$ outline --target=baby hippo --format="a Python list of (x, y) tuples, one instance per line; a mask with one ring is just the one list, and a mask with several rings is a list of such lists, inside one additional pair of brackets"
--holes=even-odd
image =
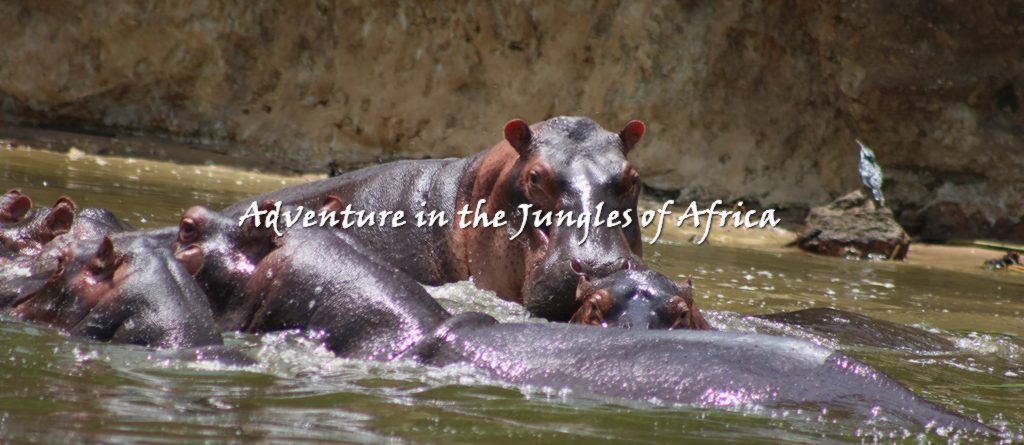
[(623, 269), (603, 278), (592, 280), (581, 274), (575, 295), (580, 307), (571, 319), (571, 323), (641, 329), (687, 329), (708, 330), (712, 329), (695, 305), (692, 295), (692, 281), (688, 278), (686, 282), (675, 282), (661, 274), (643, 266), (635, 267), (627, 263)]
[(222, 344), (222, 339), (214, 323), (203, 293), (190, 275), (200, 267), (202, 257), (190, 256), (181, 263), (166, 246), (137, 233), (126, 233), (99, 239), (73, 240), (59, 247), (49, 248), (39, 255), (17, 257), (0, 270), (0, 308), (12, 316), (28, 321), (45, 323), (66, 331), (77, 337), (162, 348), (184, 348)]

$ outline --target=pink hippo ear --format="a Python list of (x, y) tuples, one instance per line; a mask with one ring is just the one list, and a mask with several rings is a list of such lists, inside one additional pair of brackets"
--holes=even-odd
[(174, 253), (175, 258), (185, 267), (185, 269), (190, 275), (195, 276), (202, 267), (204, 260), (204, 255), (201, 247), (194, 244), (181, 249)]
[(76, 206), (74, 202), (69, 198), (65, 197), (61, 197), (55, 203), (48, 214), (44, 217), (44, 224), (48, 237), (51, 239), (57, 236), (68, 232), (71, 228), (74, 222)]
[(645, 124), (639, 120), (630, 120), (619, 134), (619, 136), (623, 143), (623, 153), (628, 154), (642, 138), (645, 132)]
[(60, 196), (55, 202), (53, 206), (54, 207), (61, 205), (69, 207), (73, 211), (77, 211), (77, 205), (70, 197), (66, 196)]
[(688, 276), (686, 281), (675, 281), (675, 284), (681, 289), (683, 294), (692, 297), (693, 288), (692, 281), (692, 276)]
[(532, 134), (528, 124), (521, 119), (514, 119), (505, 124), (504, 130), (504, 137), (513, 148), (519, 153), (520, 157), (526, 157), (530, 152)]
[(259, 210), (264, 211), (268, 211), (276, 210), (277, 206), (277, 202), (268, 199), (261, 201), (258, 205)]
[(591, 296), (595, 291), (594, 285), (585, 277), (587, 276), (581, 274), (578, 279), (576, 291), (575, 296), (577, 302), (582, 302)]
[[(258, 246), (271, 246), (278, 238), (275, 230), (266, 223), (260, 225), (260, 227), (256, 227), (253, 219), (246, 219), (241, 228), (241, 232), (244, 238)], [(266, 212), (267, 218), (273, 212), (277, 213), (280, 203), (272, 200), (262, 200), (257, 206), (259, 211)], [(283, 232), (286, 228), (283, 223), (279, 221), (278, 224)]]
[(94, 275), (100, 275), (113, 272), (116, 267), (118, 262), (112, 241), (108, 236), (105, 236), (101, 242), (95, 254), (88, 264)]
[(329, 212), (339, 212), (343, 211), (345, 206), (343, 202), (338, 196), (334, 195), (327, 195), (324, 199), (320, 209)]
[(31, 199), (16, 189), (12, 189), (0, 199), (0, 223), (7, 223), (16, 222), (23, 218), (31, 208), (32, 204)]

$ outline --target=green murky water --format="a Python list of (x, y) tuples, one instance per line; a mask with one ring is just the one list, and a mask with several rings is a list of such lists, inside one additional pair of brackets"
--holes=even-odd
[[(952, 438), (906, 430), (886, 430), (807, 412), (768, 411), (730, 412), (696, 408), (617, 404), (552, 389), (519, 388), (492, 381), (466, 368), (433, 369), (407, 364), (384, 364), (338, 359), (306, 339), (293, 334), (231, 336), (228, 340), (260, 359), (256, 367), (236, 368), (178, 359), (144, 349), (68, 339), (52, 329), (5, 319), (0, 320), (0, 435), (8, 441), (71, 442), (266, 442), (603, 443), (739, 442), (743, 443), (914, 442), (946, 441)], [(698, 301), (715, 324), (725, 329), (779, 333), (801, 337), (835, 348), (878, 367), (923, 396), (1022, 438), (1024, 421), (1024, 276), (972, 269), (952, 270), (905, 264), (847, 261), (814, 257), (778, 249), (750, 249), (674, 242), (667, 240), (645, 250), (654, 267), (670, 276), (694, 275)], [(20, 188), (37, 202), (48, 204), (61, 195), (71, 195), (80, 205), (107, 207), (139, 228), (174, 224), (182, 211), (195, 203), (220, 208), (244, 197), (310, 178), (284, 178), (215, 167), (193, 167), (148, 161), (13, 149), (0, 144), (0, 188)], [(849, 345), (802, 331), (747, 319), (741, 315), (829, 306), (928, 329), (956, 342), (955, 352), (893, 350)], [(452, 311), (483, 310), (503, 320), (526, 320), (523, 310), (461, 283), (430, 290)]]

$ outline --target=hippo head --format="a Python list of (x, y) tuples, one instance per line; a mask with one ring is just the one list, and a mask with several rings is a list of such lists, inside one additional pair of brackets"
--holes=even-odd
[(576, 295), (580, 307), (570, 321), (574, 323), (642, 329), (694, 329), (707, 330), (711, 328), (695, 305), (692, 296), (692, 281), (674, 282), (663, 275), (648, 269), (641, 270), (631, 269), (627, 265), (624, 269), (603, 278), (591, 280), (580, 274)]
[(197, 340), (200, 345), (217, 343), (214, 333), (202, 326), (202, 321), (191, 317), (161, 321), (164, 326), (180, 327), (198, 323), (197, 327), (183, 332), (201, 333), (200, 338), (190, 339), (180, 336), (178, 328), (153, 330), (153, 315), (162, 313), (154, 307), (175, 305), (192, 312), (191, 307), (203, 304), (202, 292), (189, 274), (195, 273), (195, 267), (179, 263), (167, 248), (138, 235), (75, 241), (36, 257), (22, 257), (23, 267), (17, 268), (22, 276), (8, 280), (0, 291), (0, 302), (7, 307), (13, 307), (12, 314), (25, 320), (46, 322), (60, 328), (72, 330), (72, 334), (99, 340), (111, 340), (160, 347), (179, 346)]
[[(257, 264), (275, 247), (275, 237), (273, 231), (255, 227), (251, 219), (240, 225), (238, 219), (213, 211), (201, 206), (194, 206), (186, 211), (180, 220), (177, 238), (171, 247), (178, 259), (187, 264), (197, 263), (198, 272), (195, 277), (205, 291), (214, 315), (222, 329), (239, 329), (248, 317), (244, 302), (238, 300)], [(273, 209), (273, 203), (268, 201), (260, 204), (260, 210)]]
[[(504, 130), (506, 142), (520, 155), (506, 177), (506, 189), (510, 191), (514, 205), (531, 204), (530, 214), (517, 213), (514, 218), (525, 218), (530, 248), (526, 260), (526, 280), (523, 287), (523, 303), (533, 314), (554, 320), (567, 320), (579, 306), (571, 297), (577, 283), (577, 276), (572, 269), (573, 264), (589, 277), (603, 277), (619, 269), (625, 261), (640, 261), (641, 241), (637, 213), (637, 202), (641, 186), (638, 172), (626, 157), (643, 136), (645, 129), (643, 122), (631, 121), (618, 133), (609, 132), (590, 119), (582, 117), (557, 117), (529, 127), (521, 120), (509, 121)], [(557, 222), (559, 212), (572, 212), (574, 218), (589, 214), (591, 223), (587, 234), (581, 226)], [(606, 222), (598, 226), (592, 222), (600, 207), (602, 221), (607, 221), (611, 212), (628, 212), (632, 222), (626, 226), (620, 214), (616, 228)], [(534, 219), (537, 211), (554, 213), (551, 223)]]
[(16, 189), (12, 189), (0, 197), (0, 224), (6, 224), (18, 222), (28, 213), (32, 205), (31, 199)]
[(47, 322), (66, 327), (72, 325), (84, 317), (85, 313), (114, 289), (123, 279), (124, 254), (115, 250), (113, 243), (108, 236), (99, 241), (91, 240), (68, 243), (60, 248), (37, 256), (20, 258), (16, 261), (19, 267), (12, 268), (22, 271), (19, 277), (6, 280), (8, 284), (4, 292), (4, 307), (15, 307), (15, 312), (24, 319)]
[(75, 219), (76, 204), (68, 197), (60, 197), (52, 207), (42, 209), (29, 213), (22, 213), (22, 217), (14, 223), (0, 225), (0, 254), (5, 252), (10, 256), (20, 254), (34, 255), (41, 252), (45, 244), (62, 234), (66, 233), (70, 230)]

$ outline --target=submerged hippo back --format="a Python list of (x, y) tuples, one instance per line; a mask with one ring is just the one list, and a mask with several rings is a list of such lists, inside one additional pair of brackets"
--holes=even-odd
[(735, 409), (757, 407), (780, 408), (798, 407), (815, 410), (827, 408), (831, 415), (867, 419), (884, 417), (903, 423), (930, 424), (987, 431), (986, 427), (919, 398), (902, 385), (867, 365), (806, 341), (775, 336), (728, 332), (619, 330), (550, 323), (501, 324), (464, 313), (448, 322), (452, 329), (439, 329), (439, 338), (422, 360), (433, 365), (470, 364), (506, 381), (538, 387), (546, 387), (615, 398)]
[(454, 258), (450, 243), (452, 223), (444, 225), (434, 224), (420, 226), (412, 223), (417, 212), (441, 211), (450, 219), (454, 217), (457, 191), (460, 176), (468, 164), (466, 159), (440, 159), (433, 160), (399, 161), (371, 167), (311, 183), (296, 185), (239, 202), (225, 209), (222, 213), (240, 218), (256, 203), (266, 200), (281, 201), (283, 206), (302, 206), (306, 209), (318, 209), (328, 195), (338, 196), (352, 211), (375, 212), (403, 212), (406, 225), (392, 228), (390, 219), (384, 224), (368, 224), (346, 231), (390, 264), (422, 283), (439, 284), (467, 278), (452, 265)]
[(342, 234), (326, 229), (305, 229), (291, 228), (280, 241), (281, 246), (270, 253), (260, 262), (245, 292), (251, 298), (261, 298), (262, 302), (247, 330), (258, 332), (292, 329), (304, 329), (323, 332), (325, 344), (339, 356), (388, 360), (394, 358), (427, 335), (449, 315), (421, 286), (402, 272), (364, 254)]

